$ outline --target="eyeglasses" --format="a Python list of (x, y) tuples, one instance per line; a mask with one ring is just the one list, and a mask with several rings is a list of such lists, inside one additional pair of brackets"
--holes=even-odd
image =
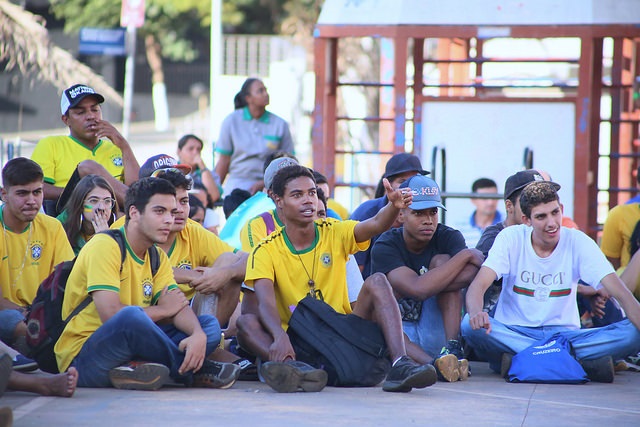
[(86, 203), (92, 206), (96, 206), (100, 203), (101, 203), (106, 207), (110, 209), (114, 206), (116, 200), (110, 197), (109, 197), (102, 199), (98, 197), (91, 197), (86, 200)]

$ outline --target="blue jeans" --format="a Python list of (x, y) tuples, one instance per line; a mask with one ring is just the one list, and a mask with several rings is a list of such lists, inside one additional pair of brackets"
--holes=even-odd
[(466, 341), (475, 351), (478, 356), (489, 362), (490, 368), (499, 373), (502, 353), (516, 354), (537, 341), (549, 338), (558, 333), (568, 339), (578, 360), (592, 360), (611, 355), (614, 360), (623, 359), (631, 354), (636, 354), (640, 349), (640, 331), (627, 319), (601, 328), (579, 329), (569, 329), (565, 327), (557, 326), (529, 327), (506, 325), (490, 317), (491, 331), (488, 335), (485, 329), (472, 330), (469, 321), (469, 316), (467, 313), (462, 320), (461, 329), (462, 334)]
[[(122, 309), (95, 331), (83, 345), (81, 350), (71, 364), (79, 371), (78, 387), (110, 387), (109, 370), (135, 360), (159, 363), (169, 367), (171, 377), (178, 382), (190, 384), (192, 380), (192, 373), (181, 375), (177, 372), (184, 359), (184, 354), (177, 346), (187, 335), (171, 324), (160, 326), (153, 322), (141, 307), (129, 306)], [(207, 315), (197, 317), (207, 338), (206, 355), (211, 354), (216, 348), (221, 338), (221, 331), (217, 318)]]
[(24, 317), (19, 310), (11, 309), (7, 309), (3, 310), (0, 310), (0, 340), (8, 344), (9, 345), (15, 341), (15, 330), (19, 323), (24, 321)]
[(422, 311), (419, 320), (415, 322), (409, 321), (403, 321), (403, 330), (412, 342), (418, 345), (425, 351), (435, 357), (439, 354), (442, 348), (446, 343), (442, 315), (437, 303), (437, 299), (435, 295), (422, 303)]

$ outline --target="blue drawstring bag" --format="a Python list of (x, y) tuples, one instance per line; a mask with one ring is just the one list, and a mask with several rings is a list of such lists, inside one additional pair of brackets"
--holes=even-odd
[(508, 382), (517, 382), (563, 384), (581, 384), (589, 381), (586, 373), (580, 364), (572, 355), (570, 344), (566, 338), (558, 334), (548, 339), (542, 340), (537, 342), (513, 356), (512, 363), (507, 376)]

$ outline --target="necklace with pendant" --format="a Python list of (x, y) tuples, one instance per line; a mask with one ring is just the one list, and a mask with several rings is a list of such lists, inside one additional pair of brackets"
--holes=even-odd
[(311, 276), (309, 273), (305, 265), (300, 256), (300, 253), (296, 254), (301, 263), (306, 274), (308, 278), (309, 294), (310, 296), (315, 298), (316, 294), (315, 283), (314, 279), (315, 275), (316, 256), (317, 244), (316, 245), (313, 252), (313, 258), (312, 271)]

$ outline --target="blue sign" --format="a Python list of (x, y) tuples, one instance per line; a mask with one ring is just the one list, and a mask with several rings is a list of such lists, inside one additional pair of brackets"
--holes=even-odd
[(122, 28), (114, 29), (92, 28), (85, 27), (80, 29), (79, 53), (90, 55), (103, 55), (126, 56), (126, 49), (125, 45), (126, 35), (126, 29)]

